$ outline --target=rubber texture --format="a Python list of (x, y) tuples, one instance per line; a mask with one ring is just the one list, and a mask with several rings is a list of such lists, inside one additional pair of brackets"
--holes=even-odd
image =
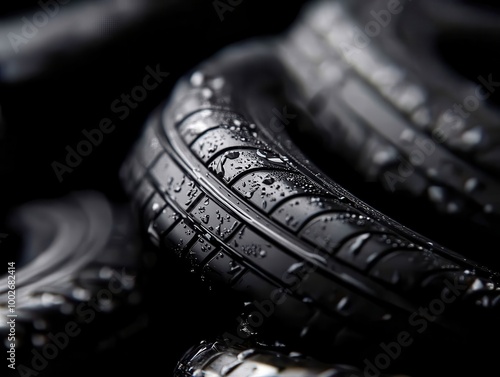
[[(136, 277), (142, 265), (140, 257), (141, 246), (136, 225), (127, 206), (110, 203), (102, 194), (91, 191), (73, 193), (63, 198), (25, 203), (10, 216), (10, 230), (19, 234), (23, 242), (18, 252), (9, 253), (15, 268), (12, 274), (4, 273), (0, 280), (0, 314), (5, 320), (0, 323), (0, 335), (3, 340), (1, 348), (8, 351), (11, 343), (15, 344), (16, 371), (6, 370), (14, 375), (28, 375), (32, 369), (39, 375), (52, 375), (67, 368), (74, 368), (84, 355), (107, 348), (101, 342), (127, 324), (136, 314), (141, 298)], [(88, 324), (95, 321), (104, 325), (96, 332)], [(51, 360), (59, 356), (58, 362), (44, 364), (43, 360)], [(34, 363), (36, 352), (42, 356)], [(80, 337), (79, 341), (74, 341), (75, 332)], [(15, 323), (12, 332), (9, 320)], [(90, 335), (92, 343), (84, 342)], [(10, 334), (15, 340), (7, 341)], [(113, 315), (121, 312), (119, 319)]]
[[(305, 98), (304, 102), (315, 122), (311, 130), (327, 141), (328, 148), (340, 155), (369, 181), (378, 181), (391, 193), (407, 193), (431, 203), (440, 212), (485, 228), (496, 234), (500, 223), (500, 168), (498, 154), (500, 109), (495, 104), (497, 80), (496, 71), (485, 71), (489, 61), (479, 60), (468, 67), (476, 76), (466, 77), (455, 72), (464, 54), (463, 46), (476, 36), (477, 45), (488, 44), (488, 35), (496, 37), (498, 14), (464, 2), (402, 1), (398, 9), (374, 37), (367, 36), (365, 31), (374, 20), (374, 14), (388, 13), (386, 1), (369, 2), (336, 0), (314, 2), (278, 44), (279, 53), (290, 74), (299, 81)], [(451, 37), (461, 47), (452, 64), (442, 56), (450, 44), (438, 45), (442, 39)]]
[(190, 263), (203, 278), (241, 292), (253, 305), (272, 302), (272, 316), (289, 336), (301, 339), (323, 340), (320, 347), (358, 337), (375, 337), (408, 327), (408, 318), (435, 298), (457, 295), (443, 315), (432, 321), (423, 335), (434, 342), (440, 338), (474, 339), (498, 331), (495, 318), (499, 305), (498, 275), (416, 234), (364, 204), (337, 185), (308, 162), (287, 136), (284, 127), (276, 127), (276, 111), (296, 114), (296, 122), (308, 122), (307, 116), (300, 112), (301, 99), (273, 51), (273, 45), (254, 43), (219, 54), (180, 82), (167, 103), (159, 107), (147, 122), (142, 136), (121, 170), (122, 181), (153, 242), (167, 252), (172, 252)]
[(252, 348), (229, 348), (224, 341), (209, 342), (203, 341), (197, 346), (191, 348), (179, 362), (174, 373), (174, 377), (196, 377), (201, 376), (222, 377), (292, 376), (297, 377), (360, 377), (364, 376), (363, 372), (356, 368), (344, 365), (330, 365), (320, 362), (298, 353), (283, 353), (283, 351), (260, 347)]

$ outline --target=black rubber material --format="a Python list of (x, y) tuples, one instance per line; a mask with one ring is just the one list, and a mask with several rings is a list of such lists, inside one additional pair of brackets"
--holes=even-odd
[[(11, 216), (10, 229), (19, 234), (23, 242), (19, 251), (8, 250), (9, 266), (16, 267), (7, 274), (7, 265), (0, 279), (0, 314), (2, 318), (0, 325), (1, 348), (4, 354), (15, 343), (15, 370), (2, 366), (3, 372), (18, 376), (25, 376), (30, 374), (55, 376), (56, 371), (65, 375), (81, 361), (83, 356), (105, 348), (103, 341), (128, 323), (136, 314), (141, 298), (136, 277), (142, 264), (140, 258), (141, 243), (129, 207), (112, 204), (99, 192), (76, 192), (59, 199), (30, 202), (17, 209)], [(87, 326), (92, 322), (104, 324), (102, 328), (98, 326)], [(7, 321), (14, 321), (15, 326), (11, 326)], [(57, 363), (47, 362), (57, 358)], [(89, 337), (92, 343), (83, 341)], [(113, 315), (120, 312), (119, 318)]]
[[(420, 308), (441, 297), (455, 297), (443, 315), (432, 321), (423, 335), (433, 342), (440, 338), (466, 340), (498, 332), (495, 319), (499, 306), (498, 275), (416, 234), (364, 204), (325, 176), (306, 160), (289, 139), (281, 122), (309, 122), (299, 106), (302, 100), (273, 51), (273, 45), (250, 44), (218, 55), (179, 83), (168, 102), (157, 109), (146, 124), (143, 134), (121, 171), (122, 181), (153, 242), (166, 252), (173, 252), (190, 263), (202, 277), (241, 292), (254, 306), (265, 302), (272, 306), (272, 317), (279, 325), (273, 329), (285, 328), (289, 337), (311, 341), (321, 348), (350, 339), (391, 334), (408, 327), (408, 321)], [(241, 337), (249, 336), (251, 331), (237, 333)]]
[[(498, 98), (497, 88), (500, 84), (498, 70), (485, 70), (494, 59), (476, 59), (468, 66), (474, 77), (466, 77), (455, 72), (465, 53), (474, 56), (470, 43), (472, 38), (478, 46), (488, 46), (488, 36), (496, 39), (498, 13), (460, 2), (443, 1), (399, 2), (397, 14), (388, 13), (386, 0), (372, 2), (336, 0), (314, 2), (279, 44), (280, 55), (287, 68), (300, 83), (305, 96), (304, 102), (316, 123), (312, 130), (327, 142), (329, 149), (342, 156), (369, 181), (379, 181), (390, 193), (405, 192), (430, 202), (441, 212), (487, 229), (496, 235), (500, 222), (500, 162), (498, 150), (500, 110), (494, 103)], [(379, 33), (371, 37), (363, 33), (374, 22), (374, 14), (385, 14), (387, 25), (378, 29)], [(460, 46), (451, 64), (442, 56), (450, 44), (438, 45), (444, 36)], [(471, 49), (465, 52), (464, 45)]]
[(222, 341), (209, 342), (203, 341), (197, 346), (191, 348), (179, 362), (174, 373), (174, 377), (199, 377), (207, 375), (214, 377), (236, 377), (279, 376), (310, 377), (364, 377), (363, 371), (347, 365), (330, 365), (319, 362), (304, 355), (292, 352), (288, 354), (279, 349), (272, 349), (260, 347), (252, 348), (230, 348)]

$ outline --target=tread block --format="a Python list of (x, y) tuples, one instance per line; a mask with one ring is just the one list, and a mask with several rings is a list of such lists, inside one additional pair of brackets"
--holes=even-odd
[(166, 206), (154, 220), (153, 223), (153, 230), (157, 233), (158, 237), (169, 229), (180, 219), (180, 215), (176, 212), (170, 206)]
[(307, 274), (302, 276), (301, 280), (296, 285), (295, 291), (307, 301), (318, 304), (326, 311), (332, 313), (340, 319), (343, 317), (348, 318), (353, 321), (380, 321), (387, 312), (378, 305), (347, 289), (313, 270), (309, 270)]
[(323, 212), (332, 211), (345, 211), (345, 207), (338, 204), (332, 199), (315, 196), (305, 196), (303, 197), (293, 198), (282, 204), (275, 210), (271, 216), (272, 218), (290, 230), (295, 232), (299, 229), (308, 221), (313, 217)]
[(271, 242), (265, 239), (247, 227), (242, 229), (231, 237), (228, 241), (228, 245), (236, 249), (241, 255), (252, 263), (258, 266), (262, 270), (268, 273), (288, 285), (290, 282), (288, 278), (290, 268), (298, 263), (299, 260), (290, 256)]
[(395, 247), (402, 246), (395, 241), (392, 236), (384, 233), (374, 233), (364, 232), (353, 237), (343, 244), (335, 255), (339, 259), (360, 270), (366, 270), (370, 264), (384, 253)]
[[(261, 141), (256, 138), (257, 134), (251, 130), (249, 126), (245, 123), (240, 123), (240, 121), (236, 120), (237, 125), (229, 126), (225, 125), (219, 128), (209, 130), (197, 139), (191, 146), (193, 153), (205, 163), (209, 162), (216, 154), (226, 150), (240, 147), (247, 148), (258, 148), (262, 146)], [(233, 126), (236, 130), (232, 130)]]
[(197, 205), (192, 209), (191, 214), (201, 225), (209, 229), (212, 233), (221, 238), (224, 239), (228, 238), (235, 230), (240, 223), (235, 217), (231, 215), (210, 198), (205, 196), (201, 198)]
[(186, 144), (189, 145), (194, 141), (202, 134), (209, 130), (217, 128), (231, 127), (234, 123), (235, 119), (243, 124), (244, 119), (240, 116), (232, 112), (217, 110), (206, 109), (197, 112), (187, 117), (179, 126), (179, 133)]
[(219, 252), (210, 260), (203, 270), (204, 275), (217, 282), (229, 284), (237, 276), (245, 270), (244, 266), (233, 258), (223, 252)]
[(211, 243), (203, 237), (199, 237), (196, 241), (191, 247), (189, 253), (189, 257), (194, 267), (198, 267), (208, 262), (208, 259), (211, 254), (217, 247)]
[(344, 213), (332, 213), (319, 216), (310, 221), (301, 231), (299, 235), (302, 238), (310, 242), (314, 245), (332, 254), (348, 238), (350, 238), (356, 234), (367, 230), (365, 217), (356, 214)]
[(182, 253), (186, 248), (189, 243), (195, 238), (196, 234), (193, 228), (187, 225), (185, 221), (183, 219), (178, 223), (169, 231), (162, 237), (162, 243), (168, 248), (174, 251), (178, 255)]
[(201, 191), (198, 187), (187, 175), (183, 173), (177, 165), (172, 162), (168, 155), (163, 154), (156, 162), (151, 169), (151, 173), (158, 182), (161, 191), (172, 198), (179, 206), (186, 210), (196, 199), (201, 193)]
[(230, 183), (243, 174), (246, 174), (250, 169), (267, 168), (276, 168), (273, 163), (262, 157), (262, 153), (257, 150), (235, 149), (237, 150), (231, 150), (217, 157), (209, 164), (209, 168), (214, 174), (227, 183)]
[(422, 284), (425, 277), (434, 272), (439, 272), (443, 270), (457, 269), (461, 268), (457, 264), (451, 263), (445, 259), (434, 254), (427, 250), (419, 251), (397, 250), (388, 254), (378, 261), (373, 267), (369, 275), (402, 290), (409, 290), (418, 289)]
[(145, 206), (143, 212), (143, 221), (146, 226), (157, 216), (165, 209), (167, 205), (162, 197), (156, 192), (148, 201)]
[(272, 211), (274, 207), (290, 197), (301, 194), (308, 195), (321, 195), (326, 193), (320, 188), (307, 178), (300, 174), (284, 171), (271, 170), (273, 171), (258, 171), (249, 173), (239, 179), (234, 183), (233, 188), (235, 190), (251, 202), (254, 206), (267, 213)]

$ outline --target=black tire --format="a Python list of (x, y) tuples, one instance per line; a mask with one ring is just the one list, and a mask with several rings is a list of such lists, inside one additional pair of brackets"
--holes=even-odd
[(7, 238), (0, 246), (7, 263), (0, 278), (0, 332), (2, 353), (10, 355), (13, 351), (13, 361), (5, 361), (7, 365), (12, 364), (15, 368), (1, 365), (6, 375), (21, 376), (34, 375), (45, 376), (67, 375), (75, 372), (74, 368), (86, 358), (109, 349), (105, 340), (138, 318), (141, 298), (137, 276), (141, 267), (141, 246), (136, 225), (128, 207), (111, 204), (102, 194), (95, 192), (78, 192), (59, 199), (30, 202), (16, 209), (10, 218), (9, 237), (19, 237), (23, 243), (13, 250)]
[[(313, 3), (279, 44), (279, 53), (287, 69), (300, 84), (305, 97), (304, 102), (315, 122), (310, 131), (326, 143), (319, 149), (326, 153), (339, 155), (368, 182), (379, 182), (390, 194), (389, 199), (402, 201), (417, 197), (424, 205), (432, 205), (444, 221), (453, 220), (455, 227), (473, 228), (498, 242), (498, 230), (500, 226), (500, 164), (498, 143), (500, 139), (498, 95), (498, 63), (489, 53), (492, 41), (498, 40), (498, 12), (484, 12), (483, 6), (461, 1), (455, 2), (441, 1), (401, 2), (397, 14), (389, 14), (385, 0), (372, 2), (336, 0)], [(368, 37), (364, 32), (372, 24), (378, 25), (373, 17), (379, 11), (391, 17), (375, 36)], [(465, 66), (462, 62), (466, 54), (477, 57), (474, 62)], [(488, 264), (498, 257), (491, 253), (480, 257)], [(411, 221), (411, 216), (401, 215), (404, 224)], [(466, 111), (463, 104), (468, 101), (474, 105)], [(454, 234), (450, 231), (442, 242)], [(487, 54), (488, 58), (480, 58), (480, 53)], [(466, 237), (454, 236), (462, 242)]]
[(307, 377), (363, 377), (366, 375), (359, 369), (345, 365), (331, 365), (319, 362), (302, 354), (294, 352), (285, 353), (283, 349), (274, 349), (261, 347), (228, 347), (223, 340), (212, 342), (202, 341), (199, 345), (192, 347), (179, 362), (174, 373), (174, 377), (185, 377), (209, 375), (213, 377), (242, 377), (273, 376), (278, 377), (282, 376)]
[[(408, 321), (422, 306), (427, 307), (432, 300), (453, 295), (453, 304), (447, 305), (445, 313), (429, 324), (422, 336), (436, 345), (440, 338), (460, 343), (498, 330), (494, 319), (500, 304), (497, 275), (411, 231), (371, 208), (340, 187), (314, 167), (291, 142), (279, 120), (307, 123), (309, 117), (298, 107), (302, 101), (271, 45), (250, 44), (218, 55), (179, 83), (168, 102), (158, 108), (147, 122), (142, 136), (122, 168), (122, 181), (153, 242), (167, 252), (172, 252), (187, 261), (203, 278), (240, 292), (256, 311), (265, 303), (271, 308), (268, 321), (275, 324), (271, 337), (283, 328), (287, 338), (298, 339), (316, 349), (329, 350), (333, 344), (346, 344), (359, 338), (376, 339), (409, 328)], [(257, 326), (248, 318), (227, 340), (236, 342), (267, 326)]]

